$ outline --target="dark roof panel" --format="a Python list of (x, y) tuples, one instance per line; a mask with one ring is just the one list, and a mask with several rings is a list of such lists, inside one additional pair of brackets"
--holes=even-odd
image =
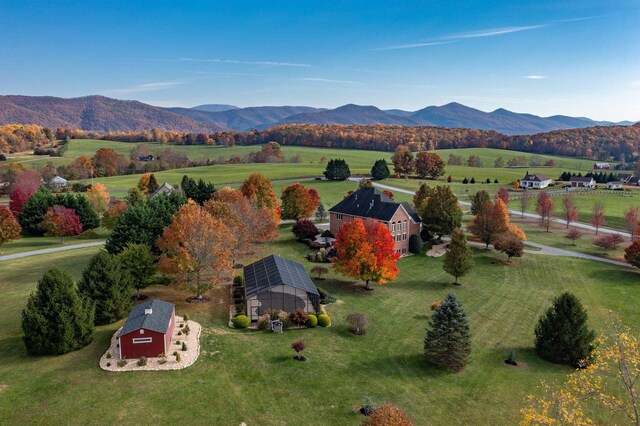
[(551, 179), (544, 175), (539, 173), (529, 174), (529, 172), (527, 172), (525, 176), (522, 180), (523, 181), (538, 181), (538, 182), (542, 181), (551, 180)]
[(591, 177), (585, 177), (577, 176), (573, 176), (570, 178), (570, 182), (590, 182), (594, 179)]
[(244, 267), (245, 294), (247, 298), (279, 285), (286, 285), (294, 287), (315, 295), (319, 295), (318, 290), (306, 271), (302, 264), (275, 255), (271, 255)]
[[(157, 299), (153, 299), (134, 306), (122, 329), (118, 335), (121, 336), (137, 330), (141, 328), (162, 333), (166, 332), (169, 325), (174, 308), (173, 304)], [(149, 314), (145, 314), (145, 310), (150, 308), (153, 311)]]
[(420, 222), (420, 218), (411, 205), (407, 203), (398, 203), (376, 189), (372, 187), (364, 187), (350, 195), (329, 210), (331, 212), (360, 217), (370, 218), (389, 222), (401, 204), (414, 221)]

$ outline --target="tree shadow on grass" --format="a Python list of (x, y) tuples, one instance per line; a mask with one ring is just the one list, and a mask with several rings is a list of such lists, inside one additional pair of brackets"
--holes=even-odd
[[(406, 376), (422, 378), (437, 378), (451, 374), (455, 374), (446, 371), (426, 362), (424, 354), (420, 353), (413, 353), (409, 354), (404, 354), (381, 356), (367, 362), (367, 370), (369, 370), (371, 376)], [(351, 368), (362, 368), (362, 364), (354, 362)]]
[(607, 267), (603, 265), (604, 267), (592, 270), (588, 272), (588, 276), (603, 284), (615, 283), (616, 286), (625, 285), (632, 285), (637, 286), (640, 275), (637, 269), (633, 268), (624, 268), (616, 266)]

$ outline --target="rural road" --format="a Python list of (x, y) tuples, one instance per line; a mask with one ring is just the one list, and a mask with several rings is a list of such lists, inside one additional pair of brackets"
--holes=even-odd
[(0, 256), (0, 262), (3, 261), (18, 259), (31, 256), (38, 255), (53, 253), (70, 250), (92, 247), (104, 245), (105, 241), (98, 241), (100, 242), (95, 242), (78, 244), (38, 250), (12, 254), (8, 255)]

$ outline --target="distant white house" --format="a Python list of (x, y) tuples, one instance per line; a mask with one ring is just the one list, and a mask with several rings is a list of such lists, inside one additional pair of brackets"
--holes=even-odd
[(48, 186), (52, 188), (63, 188), (67, 187), (68, 183), (69, 182), (65, 179), (59, 176), (55, 176), (48, 182)]
[(169, 184), (165, 182), (152, 194), (150, 198), (152, 199), (161, 194), (168, 195), (172, 194), (175, 190), (172, 185)]
[(552, 183), (552, 179), (551, 179), (546, 176), (539, 173), (529, 174), (531, 173), (527, 172), (524, 178), (519, 181), (520, 188), (537, 189), (542, 189), (548, 187)]
[(594, 189), (596, 184), (595, 180), (591, 177), (586, 177), (572, 176), (569, 181), (571, 185), (571, 187), (575, 188), (588, 189)]
[(623, 183), (619, 181), (611, 181), (606, 184), (607, 189), (612, 190), (622, 190), (623, 188)]
[(622, 183), (629, 183), (634, 176), (634, 174), (632, 173), (619, 173), (618, 176), (618, 180)]

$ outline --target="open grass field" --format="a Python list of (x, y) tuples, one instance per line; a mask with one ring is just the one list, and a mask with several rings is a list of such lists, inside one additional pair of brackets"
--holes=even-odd
[[(530, 255), (505, 266), (500, 255), (490, 251), (474, 250), (476, 266), (462, 281), (464, 285), (454, 288), (441, 268), (441, 260), (417, 256), (401, 259), (398, 280), (367, 293), (358, 285), (332, 274), (317, 283), (339, 299), (327, 308), (334, 322), (330, 328), (289, 331), (281, 335), (228, 329), (223, 291), (215, 291), (209, 304), (189, 305), (181, 301), (185, 296), (168, 287), (153, 287), (145, 292), (178, 302), (178, 314), (189, 313), (205, 327), (201, 337), (202, 353), (198, 361), (187, 370), (173, 372), (109, 373), (99, 370), (97, 363), (112, 334), (122, 323), (98, 328), (93, 344), (79, 351), (56, 357), (27, 357), (21, 340), (20, 313), (40, 274), (54, 265), (71, 272), (76, 278), (96, 248), (1, 263), (0, 273), (0, 377), (0, 423), (99, 424), (237, 424), (241, 423), (267, 425), (304, 424), (358, 425), (363, 417), (356, 412), (366, 395), (378, 402), (389, 401), (403, 408), (418, 425), (463, 423), (477, 425), (516, 424), (524, 396), (535, 391), (541, 379), (553, 383), (562, 379), (571, 369), (540, 361), (532, 351), (534, 323), (553, 297), (565, 290), (573, 291), (586, 305), (592, 326), (601, 331), (612, 311), (636, 332), (640, 331), (638, 274), (632, 270), (583, 260)], [(450, 291), (458, 293), (469, 315), (474, 344), (470, 366), (459, 374), (446, 374), (423, 364), (422, 345), (430, 304)], [(279, 241), (261, 246), (253, 258), (272, 252), (301, 262), (306, 248), (293, 240), (287, 226), (281, 229)], [(346, 329), (346, 314), (363, 311), (370, 316), (370, 332), (365, 336), (352, 336)], [(291, 343), (298, 339), (305, 340), (308, 363), (293, 362)], [(509, 349), (515, 348), (517, 360), (525, 363), (522, 368), (507, 367), (503, 362)], [(608, 413), (593, 412), (597, 424), (613, 422)]]

